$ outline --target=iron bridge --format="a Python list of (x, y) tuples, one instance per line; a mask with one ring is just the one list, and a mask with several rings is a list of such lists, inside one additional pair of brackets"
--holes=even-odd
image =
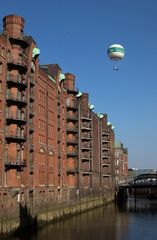
[(131, 179), (129, 178), (122, 181), (122, 179), (116, 186), (116, 193), (117, 199), (121, 200), (124, 199), (128, 199), (126, 198), (130, 195), (134, 195), (134, 199), (136, 200), (136, 196), (138, 196), (140, 195), (149, 199), (157, 199), (157, 174), (155, 173), (151, 174), (142, 174), (137, 176), (133, 179)]
[(122, 180), (122, 179), (117, 182), (117, 187), (120, 188), (151, 188), (149, 187), (153, 188), (157, 188), (157, 173), (151, 173), (153, 174), (149, 173), (151, 174), (141, 174), (137, 176), (134, 178), (126, 178)]

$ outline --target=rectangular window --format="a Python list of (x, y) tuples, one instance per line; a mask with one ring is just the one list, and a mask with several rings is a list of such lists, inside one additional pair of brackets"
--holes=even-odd
[(49, 165), (52, 166), (53, 166), (54, 162), (54, 156), (50, 155), (49, 158)]
[(0, 118), (0, 130), (2, 130), (2, 120)]
[(0, 73), (2, 73), (2, 72), (3, 68), (2, 70), (3, 66), (1, 62), (0, 63)]
[(4, 48), (2, 46), (1, 54), (4, 58)]
[(54, 173), (53, 172), (49, 172), (49, 185), (53, 185), (54, 183)]
[(0, 112), (2, 112), (2, 100), (0, 100)]

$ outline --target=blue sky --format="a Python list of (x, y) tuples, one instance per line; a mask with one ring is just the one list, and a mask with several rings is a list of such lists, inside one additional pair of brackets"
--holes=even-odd
[[(2, 20), (5, 15), (14, 14), (23, 16), (25, 20), (25, 34), (32, 35), (41, 51), (40, 60), (40, 64), (53, 63), (58, 63), (64, 73), (68, 72), (73, 73), (76, 77), (76, 85), (81, 91), (88, 92), (90, 97), (90, 103), (95, 104), (95, 112), (104, 112), (108, 114), (108, 119), (115, 127), (116, 140), (122, 141), (124, 146), (128, 148), (129, 160), (129, 167), (142, 168), (150, 168), (157, 169), (157, 57), (157, 1), (153, 0), (148, 1), (140, 0), (71, 0), (48, 0), (40, 1), (35, 0), (31, 1), (27, 0), (5, 0), (0, 3), (1, 10), (0, 14), (1, 22), (0, 28), (2, 29)], [(120, 62), (118, 71), (112, 71), (113, 63), (108, 57), (106, 53), (108, 46), (114, 43), (118, 43), (123, 45), (126, 51), (125, 58)]]

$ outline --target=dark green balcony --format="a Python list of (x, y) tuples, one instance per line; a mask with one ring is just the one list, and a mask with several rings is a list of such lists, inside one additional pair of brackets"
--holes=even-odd
[(13, 103), (17, 105), (24, 106), (27, 104), (26, 99), (25, 97), (21, 96), (14, 96), (13, 94), (9, 93), (7, 93), (6, 98), (8, 104), (12, 104)]
[(78, 128), (74, 127), (67, 127), (67, 132), (72, 133), (77, 133), (78, 132)]
[(6, 121), (8, 124), (12, 123), (21, 124), (22, 125), (26, 123), (26, 115), (21, 114), (19, 113), (9, 112), (7, 113), (6, 114)]
[(35, 80), (32, 78), (30, 78), (30, 84), (31, 86), (35, 86)]
[(21, 80), (18, 76), (16, 77), (9, 75), (11, 76), (7, 76), (7, 81), (8, 85), (12, 86), (10, 85), (12, 85), (22, 89), (25, 89), (27, 86), (27, 81), (26, 80), (24, 81)]
[(66, 170), (67, 174), (73, 174), (78, 173), (78, 168), (74, 167), (75, 168), (69, 168)]
[(92, 160), (92, 157), (90, 156), (82, 156), (82, 158), (81, 158), (83, 162), (87, 162)]
[(18, 161), (18, 159), (14, 161), (9, 161), (9, 159), (6, 159), (5, 164), (5, 168), (6, 170), (13, 169), (22, 170), (25, 166), (26, 168), (26, 160), (21, 160), (19, 159)]
[(27, 57), (24, 55), (23, 55), (20, 57), (12, 56), (7, 59), (8, 68), (19, 69), (22, 71), (26, 72), (27, 70)]
[(30, 100), (31, 102), (35, 101), (35, 96), (33, 92), (31, 92), (30, 95)]
[(78, 143), (78, 141), (69, 139), (67, 139), (67, 145), (77, 145)]
[(85, 125), (84, 124), (81, 128), (82, 131), (92, 131), (92, 130), (91, 126)]
[(82, 172), (83, 175), (91, 175), (92, 173), (92, 171), (88, 169), (83, 169)]
[(14, 133), (10, 131), (6, 131), (5, 136), (6, 140), (9, 142), (14, 142), (19, 143), (27, 141), (26, 140), (26, 136), (23, 135), (25, 134), (18, 133)]
[(67, 157), (71, 157), (74, 158), (78, 156), (79, 155), (75, 152), (69, 152), (71, 151), (67, 152)]
[(23, 35), (19, 36), (20, 35), (16, 36), (18, 35), (14, 35), (9, 37), (11, 44), (14, 44), (22, 46), (24, 48), (28, 47), (29, 45), (28, 41), (26, 37), (26, 36)]
[(74, 89), (70, 88), (68, 88), (66, 89), (68, 93), (75, 95), (79, 94), (78, 93), (78, 91)]
[(83, 116), (81, 117), (82, 121), (92, 121), (91, 117), (85, 116)]
[(75, 115), (70, 115), (68, 112), (66, 117), (67, 121), (71, 121), (76, 122), (78, 121), (78, 117)]
[(67, 110), (71, 110), (76, 111), (78, 108), (77, 104), (73, 104), (75, 103), (71, 104), (73, 103), (67, 105)]

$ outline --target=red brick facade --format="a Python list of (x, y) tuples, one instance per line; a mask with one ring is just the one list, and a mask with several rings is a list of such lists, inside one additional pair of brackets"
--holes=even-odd
[(58, 194), (58, 199), (74, 193), (77, 195), (105, 192), (106, 190), (113, 190), (115, 173), (114, 166), (114, 132), (111, 125), (107, 125), (107, 115), (103, 114), (99, 115), (93, 112), (93, 107), (89, 103), (88, 94), (78, 92), (75, 87), (75, 76), (70, 73), (63, 74), (59, 66), (56, 64), (43, 65), (39, 66), (38, 54), (40, 53), (35, 42), (32, 37), (24, 35), (24, 18), (14, 15), (10, 15), (3, 18), (4, 30), (0, 35), (0, 170), (0, 187), (27, 188), (30, 190), (49, 188), (49, 192), (54, 192)]
[(122, 143), (120, 142), (118, 143), (116, 143), (115, 148), (115, 174), (117, 181), (121, 180), (124, 177), (128, 176), (128, 152), (127, 148), (124, 148)]

